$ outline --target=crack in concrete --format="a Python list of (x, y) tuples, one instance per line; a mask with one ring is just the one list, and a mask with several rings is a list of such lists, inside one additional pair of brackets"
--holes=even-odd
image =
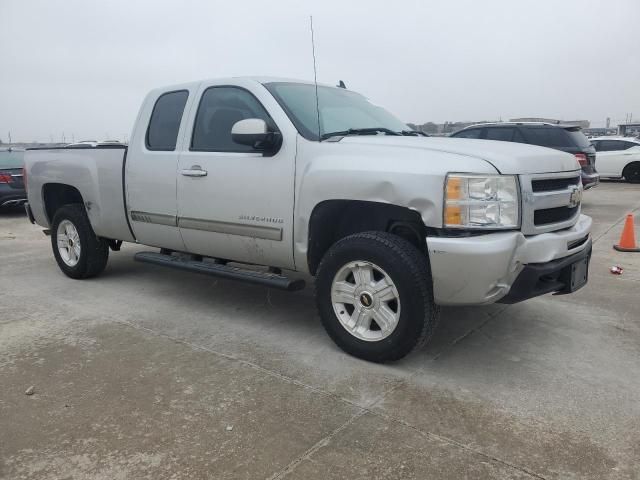
[[(423, 435), (462, 449), (521, 472), (537, 479), (546, 480), (544, 477), (523, 467), (475, 449), (448, 437), (422, 430), (398, 418), (372, 409), (383, 401), (386, 396), (396, 390), (403, 384), (420, 373), (416, 371), (383, 392), (366, 406), (359, 405), (350, 400), (292, 378), (231, 354), (222, 353), (204, 346), (192, 343), (170, 335), (159, 332), (149, 328), (121, 320), (112, 318), (113, 322), (171, 340), (194, 349), (207, 352), (223, 358), (243, 364), (263, 373), (327, 397), (340, 401), (358, 409), (358, 412), (315, 444), (285, 467), (272, 475), (266, 480), (277, 480), (292, 472), (303, 460), (308, 459), (316, 452), (329, 443), (331, 439), (343, 431), (358, 419), (367, 414), (390, 421), (411, 429)], [(507, 309), (509, 305), (490, 316), (480, 325), (454, 340), (448, 347), (452, 347), (485, 325)], [(430, 361), (435, 361), (440, 355)]]
[(348, 420), (334, 430), (316, 443), (305, 452), (291, 462), (285, 467), (267, 478), (267, 480), (278, 480), (283, 478), (288, 474), (294, 471), (297, 466), (303, 461), (312, 457), (314, 453), (329, 444), (332, 439), (348, 427), (354, 422), (368, 412), (366, 409), (363, 409), (354, 415)]
[(529, 470), (524, 467), (514, 464), (495, 456), (486, 453), (459, 442), (451, 438), (436, 434), (428, 431), (424, 431), (415, 426), (414, 426), (399, 418), (380, 412), (371, 412), (372, 414), (393, 422), (400, 424), (416, 432), (422, 436), (433, 438), (441, 442), (449, 444), (490, 460), (513, 469), (537, 479), (543, 480), (547, 480), (547, 478)]

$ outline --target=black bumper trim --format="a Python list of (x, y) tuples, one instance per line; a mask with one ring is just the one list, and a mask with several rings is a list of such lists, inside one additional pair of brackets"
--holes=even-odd
[(535, 297), (549, 293), (553, 293), (557, 295), (573, 293), (574, 290), (571, 284), (571, 278), (572, 264), (580, 261), (586, 258), (590, 259), (592, 248), (592, 241), (589, 237), (586, 247), (578, 253), (559, 259), (544, 263), (527, 264), (518, 276), (511, 287), (508, 294), (497, 302), (499, 303), (514, 304)]
[(31, 224), (35, 224), (36, 223), (31, 209), (29, 204), (28, 202), (24, 204), (24, 205), (26, 213)]

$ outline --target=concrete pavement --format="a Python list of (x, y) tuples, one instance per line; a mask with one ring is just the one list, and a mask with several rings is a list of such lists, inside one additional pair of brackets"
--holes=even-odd
[[(594, 250), (588, 286), (571, 296), (541, 297), (516, 305), (444, 309), (441, 325), (433, 341), (424, 349), (392, 365), (376, 365), (353, 359), (337, 349), (323, 331), (315, 310), (312, 288), (293, 294), (134, 263), (132, 254), (145, 248), (125, 244), (122, 252), (112, 253), (106, 272), (96, 279), (75, 282), (61, 275), (51, 254), (49, 240), (20, 214), (0, 213), (0, 478), (331, 478), (594, 478), (640, 479), (640, 254), (615, 253), (610, 246), (618, 239), (624, 214), (634, 209), (640, 228), (640, 187), (619, 182), (608, 182), (585, 194), (583, 210), (594, 217)], [(626, 268), (622, 276), (611, 275), (607, 268), (616, 263)], [(33, 384), (34, 396), (23, 394)]]

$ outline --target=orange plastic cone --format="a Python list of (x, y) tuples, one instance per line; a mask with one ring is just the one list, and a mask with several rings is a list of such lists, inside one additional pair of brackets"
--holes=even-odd
[(626, 252), (640, 252), (640, 248), (636, 245), (634, 226), (634, 218), (632, 214), (628, 214), (626, 217), (625, 223), (620, 240), (619, 244), (614, 245), (614, 249), (619, 251)]

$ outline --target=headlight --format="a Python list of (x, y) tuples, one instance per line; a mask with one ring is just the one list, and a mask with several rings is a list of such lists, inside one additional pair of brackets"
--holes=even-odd
[(443, 223), (445, 228), (502, 229), (517, 228), (520, 223), (518, 184), (515, 176), (505, 175), (449, 174), (446, 179)]

